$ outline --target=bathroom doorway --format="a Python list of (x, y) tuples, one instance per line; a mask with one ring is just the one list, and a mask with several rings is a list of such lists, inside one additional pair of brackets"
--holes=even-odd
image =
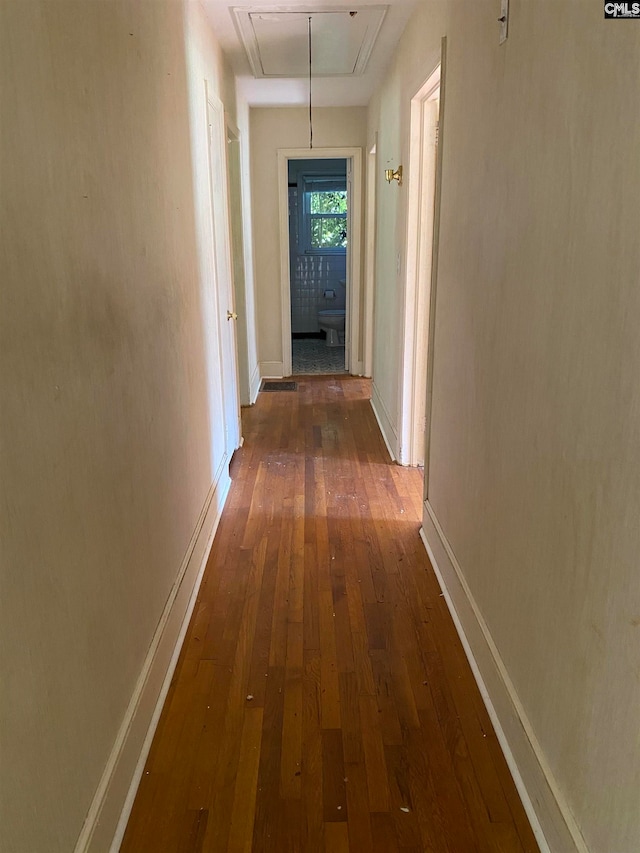
[(347, 290), (346, 256), (348, 240), (347, 217), (348, 212), (347, 163), (345, 159), (295, 160), (288, 162), (289, 232), (289, 259), (290, 275), (292, 374), (328, 374), (345, 372), (345, 337)]
[(360, 296), (361, 192), (361, 154), (359, 149), (279, 150), (281, 262), (281, 279), (283, 375), (321, 373), (362, 373), (360, 333), (361, 300)]

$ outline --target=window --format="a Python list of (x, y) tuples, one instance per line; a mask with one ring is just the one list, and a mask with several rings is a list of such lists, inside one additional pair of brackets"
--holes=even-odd
[(336, 176), (303, 178), (304, 197), (303, 212), (303, 230), (306, 251), (317, 252), (336, 251), (343, 252), (347, 245), (347, 194), (344, 177)]

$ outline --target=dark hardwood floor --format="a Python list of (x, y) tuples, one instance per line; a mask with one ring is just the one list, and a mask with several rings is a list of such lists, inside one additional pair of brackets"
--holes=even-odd
[(369, 404), (369, 382), (351, 377), (300, 378), (298, 392), (260, 393), (257, 404), (243, 413), (245, 444), (233, 459), (233, 483), (183, 648), (142, 779), (121, 850), (127, 853), (180, 853), (242, 851), (261, 853), (473, 853), (532, 853), (538, 849), (419, 535), (422, 485), (420, 472), (391, 464)]

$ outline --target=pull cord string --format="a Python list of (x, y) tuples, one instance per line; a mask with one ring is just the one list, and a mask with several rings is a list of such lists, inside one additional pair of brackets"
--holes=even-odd
[(309, 63), (309, 136), (310, 142), (309, 147), (313, 150), (313, 136), (312, 113), (312, 32), (311, 28), (312, 18), (310, 15), (308, 21), (308, 41)]

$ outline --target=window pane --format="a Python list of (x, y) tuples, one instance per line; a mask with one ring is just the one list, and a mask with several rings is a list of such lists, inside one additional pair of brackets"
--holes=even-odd
[(321, 214), (326, 213), (333, 214), (346, 213), (347, 209), (347, 195), (346, 191), (314, 191), (309, 193), (309, 208), (311, 214)]
[(311, 234), (311, 247), (315, 249), (330, 248), (345, 248), (347, 244), (346, 216), (329, 216), (317, 215), (310, 218)]

